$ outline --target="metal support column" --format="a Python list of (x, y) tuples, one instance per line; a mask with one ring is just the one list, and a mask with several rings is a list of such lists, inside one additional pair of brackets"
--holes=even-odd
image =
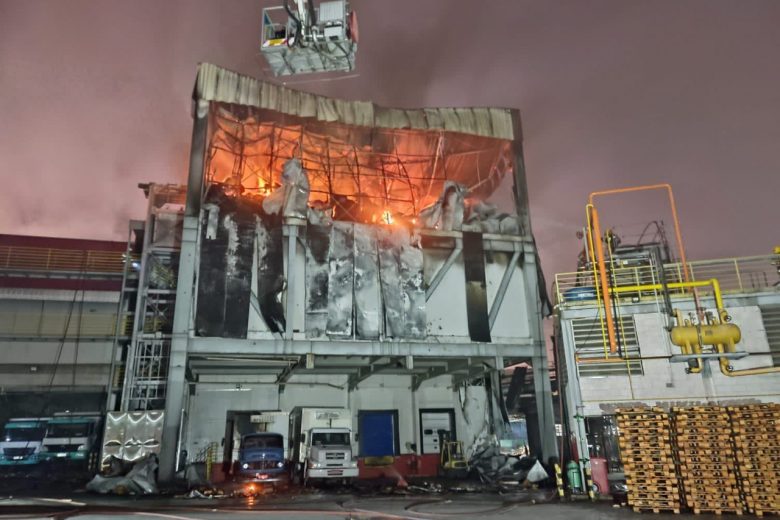
[[(537, 289), (543, 283), (537, 274), (537, 259), (535, 247), (523, 251), (523, 274), (525, 279), (527, 311), (530, 329), (535, 346), (535, 352), (532, 359), (539, 432), (544, 459), (558, 455), (558, 451), (555, 432), (555, 420), (553, 412), (552, 395), (548, 368), (547, 353), (542, 324), (542, 310), (541, 291)], [(520, 220), (522, 236), (533, 241), (529, 207), (529, 199), (523, 149), (523, 139), (520, 112), (512, 109), (513, 135), (512, 147), (515, 182), (514, 190), (517, 213)]]
[(179, 436), (179, 430), (184, 403), (186, 362), (194, 299), (194, 281), (199, 239), (198, 232), (203, 184), (205, 151), (206, 147), (209, 103), (201, 100), (195, 100), (193, 119), (194, 118), (186, 204), (183, 225), (176, 299), (167, 386), (164, 423), (159, 464), (159, 481), (170, 482), (174, 479)]
[(535, 252), (526, 250), (523, 265), (523, 274), (525, 278), (526, 296), (526, 301), (530, 331), (536, 345), (532, 360), (532, 364), (539, 436), (543, 457), (546, 462), (551, 457), (558, 456), (558, 445), (556, 435), (551, 386), (549, 374), (547, 351), (542, 324), (542, 303), (539, 293), (530, 289), (537, 287), (538, 283)]
[(573, 433), (576, 439), (581, 473), (586, 469), (590, 469), (590, 457), (585, 426), (584, 407), (582, 400), (579, 376), (575, 357), (573, 335), (571, 327), (571, 322), (562, 320), (560, 325), (563, 338), (561, 347), (564, 352), (566, 370), (565, 387), (563, 383), (563, 378), (559, 374), (559, 391), (564, 391), (568, 413), (569, 431)]

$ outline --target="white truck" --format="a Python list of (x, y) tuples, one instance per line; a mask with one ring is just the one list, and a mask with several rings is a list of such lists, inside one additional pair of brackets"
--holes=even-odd
[(291, 469), (293, 481), (305, 485), (313, 480), (324, 479), (340, 479), (345, 482), (354, 479), (358, 476), (357, 460), (352, 454), (352, 418), (350, 410), (334, 408), (312, 408), (296, 407), (290, 413), (290, 425), (289, 436), (291, 459)]
[(102, 414), (98, 412), (63, 412), (57, 413), (48, 421), (41, 454), (43, 459), (58, 464), (68, 463), (85, 466), (90, 469), (95, 469), (96, 462), (100, 447), (99, 442), (102, 420)]
[(12, 418), (5, 424), (0, 441), (0, 466), (26, 466), (38, 464), (40, 460), (43, 440), (45, 436), (47, 422), (50, 418), (31, 417), (33, 418)]

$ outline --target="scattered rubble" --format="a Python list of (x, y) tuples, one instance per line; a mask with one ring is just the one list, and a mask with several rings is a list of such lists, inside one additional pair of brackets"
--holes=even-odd
[(137, 461), (128, 468), (128, 464), (119, 460), (112, 460), (110, 469), (106, 476), (96, 475), (86, 486), (86, 490), (102, 494), (133, 495), (144, 495), (157, 494), (156, 472), (158, 467), (157, 456), (150, 454)]

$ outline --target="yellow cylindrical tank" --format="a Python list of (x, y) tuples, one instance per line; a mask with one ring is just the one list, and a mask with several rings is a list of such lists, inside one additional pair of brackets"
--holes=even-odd
[(697, 326), (677, 326), (673, 327), (670, 334), (672, 342), (675, 346), (693, 345), (698, 344), (700, 340), (702, 345), (735, 344), (739, 342), (741, 338), (741, 333), (740, 329), (737, 325), (729, 323), (723, 323), (721, 324), (712, 324)]

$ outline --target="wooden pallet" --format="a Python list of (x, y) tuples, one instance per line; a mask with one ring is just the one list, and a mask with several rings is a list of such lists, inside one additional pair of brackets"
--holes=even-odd
[(743, 503), (748, 511), (758, 516), (769, 514), (780, 514), (780, 442), (780, 405), (774, 404), (728, 407), (731, 422), (737, 462), (737, 475)]
[(679, 505), (657, 506), (639, 506), (635, 505), (631, 507), (635, 513), (648, 512), (652, 512), (657, 514), (664, 512), (668, 513), (679, 514), (681, 509)]
[(694, 513), (711, 512), (718, 515), (724, 512), (743, 512), (735, 469), (734, 445), (732, 441), (730, 419), (725, 409), (718, 407), (694, 407), (692, 408), (674, 408), (672, 413), (673, 441), (683, 495), (684, 502)]

